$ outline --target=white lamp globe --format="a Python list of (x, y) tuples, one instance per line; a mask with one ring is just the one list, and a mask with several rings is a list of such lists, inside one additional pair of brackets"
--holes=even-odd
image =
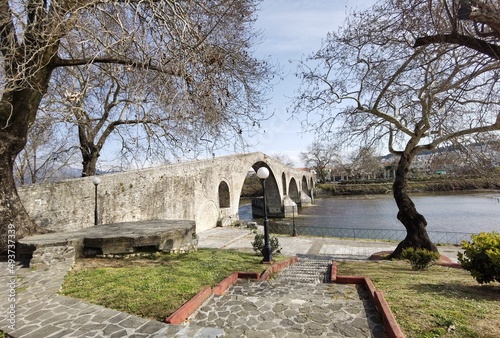
[(92, 182), (95, 186), (99, 185), (101, 181), (100, 178), (99, 179), (96, 175), (94, 178), (93, 176)]
[(269, 170), (265, 167), (258, 168), (257, 175), (259, 179), (264, 179), (268, 178), (269, 174)]

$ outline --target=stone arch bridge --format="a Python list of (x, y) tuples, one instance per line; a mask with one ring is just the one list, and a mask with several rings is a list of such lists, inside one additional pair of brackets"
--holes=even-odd
[[(310, 205), (314, 187), (314, 179), (312, 173), (292, 168), (260, 152), (219, 157), (208, 160), (180, 163), (139, 170), (103, 175), (99, 176), (101, 181), (97, 188), (97, 203), (99, 214), (99, 224), (108, 224), (154, 220), (186, 220), (195, 221), (197, 233), (219, 225), (227, 225), (238, 221), (238, 211), (241, 192), (247, 174), (252, 167), (255, 171), (263, 165), (269, 169), (270, 175), (266, 182), (266, 194), (270, 215), (290, 216), (293, 205), (305, 206)], [(40, 226), (58, 232), (80, 230), (94, 225), (95, 187), (92, 182), (92, 177), (88, 177), (43, 184), (37, 184), (19, 188), (19, 194), (28, 212)]]

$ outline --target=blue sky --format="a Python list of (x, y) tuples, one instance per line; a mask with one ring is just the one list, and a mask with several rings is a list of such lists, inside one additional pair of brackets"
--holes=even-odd
[(267, 109), (275, 115), (268, 121), (263, 124), (263, 133), (248, 142), (253, 144), (258, 143), (249, 150), (254, 151), (261, 151), (269, 155), (278, 154), (286, 155), (295, 162), (295, 166), (302, 166), (299, 156), (300, 152), (306, 151), (307, 146), (314, 141), (314, 135), (302, 133), (300, 123), (296, 120), (291, 120), (287, 110), (291, 105), (291, 99), (299, 88), (300, 80), (294, 76), (297, 66), (297, 61), (314, 52), (320, 48), (322, 39), (324, 39), (329, 31), (337, 30), (342, 23), (347, 13), (353, 9), (362, 10), (367, 8), (375, 1), (349, 0), (264, 0), (261, 5), (261, 10), (257, 12), (258, 17), (254, 28), (261, 31), (263, 42), (256, 48), (255, 56), (259, 58), (268, 58), (281, 66), (284, 74), (284, 79), (274, 87)]
[[(301, 129), (300, 122), (296, 119), (291, 119), (287, 109), (291, 107), (291, 100), (299, 88), (300, 80), (294, 75), (299, 61), (319, 49), (328, 32), (337, 30), (342, 24), (347, 14), (354, 9), (363, 11), (377, 0), (263, 0), (258, 11), (254, 29), (261, 32), (261, 43), (255, 47), (254, 56), (259, 59), (264, 59), (280, 66), (283, 74), (283, 80), (275, 85), (270, 95), (270, 100), (266, 110), (270, 113), (274, 113), (273, 117), (267, 121), (261, 123), (261, 133), (251, 138), (247, 138), (247, 142), (252, 145), (247, 151), (260, 151), (269, 155), (279, 154), (288, 156), (297, 168), (303, 166), (300, 160), (300, 153), (305, 152), (307, 148), (314, 140), (314, 135), (303, 133)], [(103, 170), (116, 165), (117, 149), (120, 149), (121, 143), (108, 142), (101, 155), (99, 166)], [(215, 152), (216, 157), (231, 154), (235, 151), (229, 147)], [(128, 165), (139, 168), (152, 165), (147, 161), (141, 162), (140, 155), (138, 161)], [(208, 150), (199, 152), (199, 158), (210, 158), (213, 150)], [(185, 160), (193, 160), (191, 156), (186, 156)]]

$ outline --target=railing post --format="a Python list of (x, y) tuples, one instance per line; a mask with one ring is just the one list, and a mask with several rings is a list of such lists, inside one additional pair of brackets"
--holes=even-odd
[(295, 237), (297, 236), (297, 234), (295, 220), (295, 205), (291, 207), (293, 208), (292, 215), (292, 236)]

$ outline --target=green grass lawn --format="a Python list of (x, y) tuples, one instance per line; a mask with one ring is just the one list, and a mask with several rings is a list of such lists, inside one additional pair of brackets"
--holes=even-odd
[(375, 262), (339, 262), (338, 275), (362, 275), (370, 277), (377, 289), (383, 292), (401, 328), (407, 337), (427, 338), (434, 337), (468, 337), (487, 338), (500, 337), (500, 286), (497, 282), (489, 285), (480, 285), (470, 276), (469, 272), (463, 270), (438, 266), (432, 266), (428, 271), (413, 271), (408, 263), (401, 261), (379, 261)]
[[(122, 259), (86, 259), (78, 260), (75, 268), (66, 276), (61, 293), (65, 295), (83, 300), (110, 308), (144, 317), (162, 321), (206, 286), (214, 286), (235, 271), (252, 272), (262, 272), (269, 266), (261, 264), (262, 257), (254, 254), (234, 251), (201, 249), (197, 251), (185, 254), (152, 254), (146, 257)], [(275, 260), (285, 259), (281, 256), (274, 256)]]
[[(63, 285), (62, 294), (147, 318), (162, 320), (167, 317), (204, 287), (214, 286), (234, 271), (261, 272), (267, 267), (261, 264), (262, 257), (255, 254), (224, 250), (202, 249), (192, 253), (179, 255), (153, 254), (149, 257), (122, 259), (86, 259), (78, 260), (76, 266), (67, 276)], [(407, 337), (468, 337), (487, 338), (500, 337), (500, 287), (498, 283), (487, 285), (478, 285), (468, 272), (464, 270), (434, 266), (426, 271), (413, 271), (408, 263), (400, 261), (384, 261), (364, 262), (339, 262), (338, 275), (362, 275), (369, 276), (375, 284), (376, 289), (383, 292), (399, 324)], [(274, 259), (285, 259), (281, 255)]]

